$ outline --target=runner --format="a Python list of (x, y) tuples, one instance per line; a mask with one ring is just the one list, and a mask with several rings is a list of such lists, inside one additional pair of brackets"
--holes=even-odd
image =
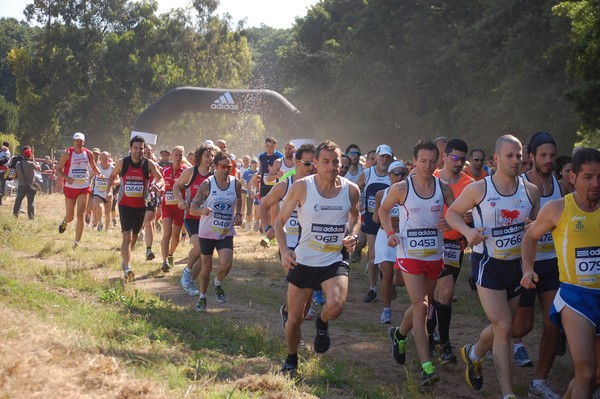
[[(160, 204), (162, 193), (159, 194), (156, 190), (149, 190), (146, 194), (146, 211), (141, 232), (140, 233), (140, 240), (144, 239), (146, 246), (146, 260), (149, 261), (155, 259), (155, 255), (152, 250), (154, 235), (154, 225), (156, 218), (160, 219), (160, 213), (161, 209)], [(144, 156), (149, 162), (154, 163), (160, 173), (161, 169), (156, 162), (156, 157), (154, 156), (152, 146), (146, 143), (144, 146)], [(149, 186), (153, 183), (153, 176), (150, 176)]]
[(471, 149), (469, 156), (469, 165), (463, 169), (464, 174), (465, 173), (474, 180), (477, 181), (484, 179), (488, 174), (484, 167), (485, 163), (485, 153), (481, 148)]
[[(466, 244), (463, 235), (454, 230), (444, 231), (444, 266), (436, 287), (431, 308), (431, 315), (428, 325), (430, 352), (435, 353), (433, 332), (437, 323), (439, 332), (440, 346), (439, 358), (442, 364), (457, 363), (450, 341), (449, 333), (452, 315), (452, 303), (455, 291), (455, 285), (461, 269)], [(460, 139), (454, 138), (447, 142), (443, 159), (444, 167), (440, 170), (436, 170), (434, 174), (448, 184), (452, 190), (454, 198), (458, 198), (466, 186), (474, 181), (463, 170), (466, 161), (468, 148), (467, 143)], [(465, 213), (465, 220), (468, 224), (472, 224), (472, 212)], [(443, 216), (447, 214), (447, 207), (444, 207)]]
[[(355, 233), (358, 229), (358, 211), (359, 191), (357, 186), (346, 179), (338, 176), (341, 159), (341, 151), (337, 145), (329, 140), (317, 145), (315, 156), (316, 175), (312, 175), (296, 181), (291, 187), (276, 219), (274, 227), (284, 269), (288, 272), (288, 280), (286, 338), (288, 354), (281, 370), (286, 375), (295, 376), (298, 365), (298, 348), (300, 337), (300, 327), (303, 320), (306, 306), (314, 291), (322, 287), (327, 299), (320, 315), (316, 317), (316, 334), (314, 342), (315, 353), (324, 353), (330, 348), (330, 340), (328, 330), (329, 322), (338, 318), (342, 311), (347, 296), (349, 267), (343, 260), (342, 249), (353, 250), (357, 240)], [(288, 249), (284, 227), (296, 207), (301, 231), (298, 244), (294, 250)], [(347, 227), (351, 235), (345, 236)]]
[(235, 233), (234, 226), (240, 226), (242, 221), (241, 206), (241, 183), (229, 173), (233, 163), (226, 152), (217, 152), (214, 158), (214, 175), (202, 182), (190, 206), (190, 211), (192, 215), (200, 216), (198, 235), (200, 243), (201, 252), (200, 297), (195, 310), (201, 312), (206, 311), (207, 303), (206, 296), (212, 269), (214, 249), (217, 249), (219, 260), (219, 270), (212, 283), (218, 303), (227, 303), (227, 297), (222, 286), (223, 281), (231, 269), (233, 260), (233, 237)]
[[(259, 207), (259, 212), (261, 221), (265, 227), (264, 230), (268, 240), (272, 240), (275, 236), (275, 232), (271, 225), (267, 225), (267, 220), (271, 207), (278, 207), (282, 205), (294, 182), (315, 173), (314, 164), (314, 160), (316, 148), (313, 144), (304, 144), (295, 152), (296, 173), (291, 177), (276, 184), (266, 197), (263, 198)], [(287, 247), (293, 251), (297, 246), (300, 233), (297, 210), (296, 208), (287, 220), (285, 227)], [(304, 309), (304, 318), (311, 321), (314, 317), (314, 310), (311, 306), (310, 297)], [(280, 312), (282, 319), (282, 325), (285, 332), (285, 326), (288, 316), (287, 308), (285, 304), (280, 307)]]
[[(399, 327), (389, 328), (389, 335), (392, 341), (394, 359), (400, 364), (404, 364), (406, 359), (405, 350), (408, 334), (412, 329), (422, 371), (421, 386), (430, 386), (439, 381), (439, 376), (430, 359), (427, 340), (426, 321), (428, 310), (428, 304), (433, 296), (436, 284), (443, 267), (443, 237), (440, 228), (448, 227), (442, 217), (443, 204), (450, 205), (454, 199), (451, 189), (446, 183), (433, 176), (438, 158), (438, 148), (433, 142), (421, 141), (414, 147), (413, 154), (416, 172), (407, 179), (391, 187), (379, 210), (379, 218), (388, 238), (388, 246), (397, 247), (397, 264), (401, 271), (411, 303)], [(395, 205), (400, 205), (399, 222), (399, 233), (396, 233), (391, 224), (390, 212)]]
[(165, 167), (162, 171), (162, 175), (165, 183), (164, 194), (161, 201), (162, 225), (162, 230), (161, 251), (163, 262), (161, 270), (166, 273), (174, 267), (173, 255), (179, 243), (184, 219), (184, 210), (179, 208), (177, 199), (174, 194), (173, 190), (173, 186), (187, 166), (182, 163), (184, 152), (184, 146), (176, 146), (171, 150), (172, 164)]
[[(468, 185), (447, 212), (447, 220), (451, 227), (466, 237), (469, 244), (473, 246), (472, 261), (472, 275), (476, 277), (477, 289), (482, 306), (491, 324), (482, 331), (476, 344), (462, 346), (461, 355), (466, 365), (465, 375), (468, 386), (476, 390), (481, 389), (484, 380), (480, 369), (483, 355), (491, 349), (502, 394), (505, 399), (514, 398), (513, 383), (513, 359), (511, 347), (511, 333), (513, 321), (519, 303), (521, 271), (520, 246), (527, 218), (534, 219), (539, 208), (539, 193), (536, 187), (519, 176), (522, 152), (522, 146), (519, 140), (511, 135), (503, 135), (496, 142), (494, 158), (498, 171), (492, 176)], [(474, 228), (469, 227), (464, 220), (464, 214), (473, 208)]]
[(295, 164), (294, 153), (296, 152), (296, 148), (293, 142), (289, 141), (285, 143), (285, 144), (283, 157), (275, 160), (266, 181), (270, 183), (277, 182), (282, 178), (284, 174), (295, 168)]
[[(540, 277), (535, 270), (535, 259), (540, 240), (548, 231), (552, 231), (553, 241), (562, 245), (556, 246), (561, 283), (550, 312), (550, 319), (565, 330), (574, 366), (575, 374), (564, 396), (566, 398), (592, 398), (592, 393), (596, 386), (600, 385), (600, 306), (600, 272), (598, 266), (600, 262), (600, 249), (598, 238), (600, 234), (600, 151), (589, 148), (579, 148), (573, 154), (571, 177), (575, 185), (575, 192), (549, 202), (541, 209), (537, 219), (529, 228), (523, 239), (523, 275), (521, 282), (524, 288), (535, 289), (540, 283)], [(594, 397), (599, 393), (597, 388)]]
[[(132, 249), (136, 242), (143, 223), (146, 210), (145, 198), (147, 191), (161, 192), (164, 182), (157, 165), (147, 159), (143, 155), (145, 140), (140, 136), (134, 136), (130, 141), (130, 155), (117, 161), (108, 180), (106, 198), (112, 198), (112, 192), (111, 187), (119, 175), (121, 182), (118, 201), (122, 235), (121, 253), (122, 257), (122, 268), (126, 282), (132, 282), (135, 276), (130, 266), (131, 254)], [(149, 188), (150, 175), (154, 177), (154, 184)]]
[(345, 176), (344, 177), (356, 184), (363, 170), (363, 167), (359, 164), (361, 153), (359, 146), (355, 144), (350, 144), (346, 149), (346, 154), (350, 160), (350, 166)]
[(350, 159), (346, 154), (342, 154), (342, 160), (340, 170), (340, 176), (345, 177), (350, 167), (351, 163)]
[(250, 167), (244, 171), (241, 177), (242, 188), (243, 194), (245, 191), (245, 206), (246, 230), (250, 231), (252, 223), (255, 218), (253, 217), (254, 213), (254, 199), (255, 195), (252, 189), (252, 180), (255, 176), (258, 170), (258, 160), (255, 158), (253, 158), (250, 163)]
[[(190, 295), (194, 296), (200, 293), (195, 284), (201, 270), (201, 252), (198, 234), (200, 217), (190, 214), (189, 209), (191, 204), (191, 200), (195, 197), (201, 184), (212, 174), (210, 170), (213, 163), (215, 150), (214, 146), (203, 144), (196, 149), (193, 157), (196, 167), (185, 169), (173, 187), (173, 191), (178, 203), (179, 209), (185, 210), (184, 225), (189, 235), (192, 246), (189, 251), (186, 266), (182, 272), (180, 283), (183, 290)], [(185, 196), (181, 194), (183, 189), (185, 192)]]
[(103, 178), (94, 161), (92, 153), (84, 147), (85, 139), (84, 133), (76, 132), (73, 136), (73, 146), (67, 149), (61, 158), (57, 166), (57, 174), (64, 179), (64, 188), (66, 215), (58, 228), (59, 233), (64, 233), (69, 223), (76, 217), (77, 219), (76, 224), (75, 239), (73, 245), (73, 249), (77, 248), (82, 236), (84, 225), (84, 218), (90, 191), (90, 187), (91, 179), (94, 175), (98, 175)]
[(375, 165), (363, 171), (357, 182), (358, 187), (363, 190), (363, 203), (364, 213), (361, 227), (361, 231), (366, 234), (368, 249), (368, 260), (367, 267), (369, 278), (369, 289), (362, 301), (368, 303), (373, 302), (377, 297), (377, 282), (379, 275), (378, 269), (374, 262), (375, 252), (375, 241), (376, 235), (379, 229), (379, 224), (373, 221), (373, 213), (375, 209), (375, 197), (377, 192), (390, 186), (390, 178), (388, 175), (388, 167), (393, 159), (393, 153), (391, 147), (385, 144), (382, 144), (377, 147), (376, 152), (377, 156)]
[[(534, 321), (534, 309), (535, 297), (538, 296), (543, 314), (543, 333), (539, 344), (538, 361), (534, 375), (534, 380), (529, 387), (530, 396), (547, 399), (556, 399), (561, 398), (552, 389), (546, 380), (556, 355), (559, 338), (559, 330), (550, 320), (548, 315), (560, 283), (559, 280), (558, 261), (551, 233), (547, 232), (538, 242), (538, 248), (534, 265), (535, 271), (539, 278), (536, 289), (522, 289), (518, 310), (513, 325), (512, 333), (514, 344), (514, 356), (515, 364), (520, 367), (533, 365), (521, 340), (532, 330)], [(553, 199), (560, 199), (562, 195), (558, 181), (552, 176), (556, 157), (556, 144), (552, 136), (545, 132), (538, 132), (533, 135), (528, 145), (533, 168), (521, 176), (536, 186), (540, 193), (540, 208)]]
[(241, 182), (242, 186), (242, 191), (241, 198), (242, 204), (243, 226), (249, 231), (248, 217), (246, 209), (247, 209), (248, 191), (247, 186), (247, 182), (243, 178), (245, 171), (251, 170), (250, 157), (249, 155), (245, 155), (242, 159), (242, 162), (239, 168), (237, 178)]
[[(98, 169), (104, 177), (95, 176), (94, 188), (92, 192), (92, 201), (94, 212), (94, 221), (97, 225), (97, 230), (102, 231), (105, 227), (107, 231), (110, 226), (110, 221), (113, 198), (107, 198), (107, 187), (108, 179), (112, 172), (114, 166), (109, 163), (110, 154), (105, 151), (100, 154), (99, 160), (101, 161), (97, 165)], [(114, 184), (118, 184), (118, 178), (112, 183)], [(104, 224), (102, 221), (102, 215), (104, 212)]]
[[(394, 278), (395, 271), (393, 266), (396, 260), (396, 249), (388, 245), (388, 240), (384, 230), (380, 227), (377, 233), (375, 244), (375, 254), (374, 263), (378, 266), (379, 270), (382, 275), (382, 286), (381, 290), (382, 296), (383, 308), (380, 320), (381, 324), (390, 324), (392, 315), (391, 302), (393, 298)], [(388, 175), (392, 185), (400, 182), (404, 180), (408, 173), (404, 163), (401, 161), (393, 161), (388, 168)], [(389, 187), (377, 192), (375, 200), (375, 209), (373, 215), (373, 221), (379, 225), (379, 218), (378, 211), (382, 203), (388, 195)], [(400, 210), (399, 206), (394, 206), (390, 212), (391, 222), (394, 231), (398, 233), (398, 222)], [(401, 275), (398, 271), (399, 278), (401, 281)]]

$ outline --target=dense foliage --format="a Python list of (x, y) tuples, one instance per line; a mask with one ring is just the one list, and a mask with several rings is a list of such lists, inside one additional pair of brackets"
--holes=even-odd
[[(0, 18), (0, 132), (14, 133), (22, 143), (31, 144), (44, 151), (68, 146), (71, 132), (82, 131), (88, 135), (88, 145), (122, 151), (135, 117), (168, 90), (180, 86), (272, 89), (283, 93), (311, 120), (319, 138), (330, 138), (342, 145), (358, 141), (366, 150), (384, 141), (390, 144), (405, 158), (416, 140), (444, 135), (463, 137), (472, 145), (491, 150), (494, 137), (510, 131), (525, 140), (535, 131), (548, 130), (558, 138), (561, 153), (569, 152), (579, 130), (584, 144), (600, 146), (600, 15), (600, 0), (565, 1), (549, 0), (472, 0), (320, 0), (290, 29), (232, 27), (231, 21), (213, 16), (219, 0), (194, 0), (191, 7), (158, 16), (156, 1), (133, 2), (124, 0), (51, 0), (31, 3), (25, 10), (26, 22)], [(266, 129), (258, 116), (183, 115), (160, 132), (161, 147), (182, 143), (189, 148), (205, 138), (224, 137), (235, 151), (257, 152)]]

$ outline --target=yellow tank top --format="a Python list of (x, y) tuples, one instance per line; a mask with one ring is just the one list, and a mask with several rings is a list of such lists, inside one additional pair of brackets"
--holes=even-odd
[(564, 197), (565, 204), (563, 213), (556, 228), (552, 232), (558, 259), (560, 278), (561, 282), (572, 284), (589, 288), (600, 289), (600, 209), (590, 213), (582, 210), (577, 206), (572, 193)]

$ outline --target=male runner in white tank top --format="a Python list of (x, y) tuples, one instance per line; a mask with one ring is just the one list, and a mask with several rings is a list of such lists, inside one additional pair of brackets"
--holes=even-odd
[[(535, 186), (519, 177), (519, 171), (523, 149), (520, 141), (512, 135), (503, 135), (496, 141), (494, 159), (498, 169), (494, 175), (468, 185), (448, 210), (446, 218), (451, 227), (464, 235), (468, 242), (473, 247), (472, 262), (472, 275), (476, 278), (477, 290), (483, 308), (491, 324), (483, 330), (477, 343), (473, 345), (466, 345), (461, 348), (461, 356), (466, 365), (465, 377), (468, 385), (475, 390), (481, 389), (483, 382), (481, 371), (482, 356), (491, 349), (503, 399), (516, 398), (513, 389), (513, 352), (511, 346), (511, 334), (513, 321), (518, 307), (522, 272), (520, 258), (521, 243), (527, 221), (536, 217), (539, 207), (539, 192)], [(463, 217), (466, 212), (473, 209), (474, 228), (467, 226)]]
[[(448, 206), (454, 201), (453, 191), (446, 183), (433, 176), (438, 158), (438, 149), (433, 142), (420, 141), (414, 148), (413, 153), (416, 172), (405, 180), (394, 184), (390, 189), (378, 212), (381, 224), (388, 238), (388, 246), (397, 247), (397, 264), (401, 271), (411, 302), (399, 327), (391, 327), (388, 332), (393, 343), (393, 356), (400, 365), (405, 363), (405, 348), (408, 334), (412, 329), (422, 370), (421, 386), (431, 386), (440, 379), (430, 359), (426, 327), (428, 304), (433, 298), (435, 288), (443, 267), (443, 237), (441, 229), (446, 229), (447, 225), (442, 216), (444, 203)], [(391, 221), (390, 212), (395, 205), (400, 205), (399, 223), (399, 234), (394, 230)]]
[[(532, 382), (529, 387), (529, 396), (547, 399), (560, 399), (559, 395), (554, 392), (546, 380), (556, 355), (560, 336), (558, 327), (550, 321), (549, 314), (553, 301), (560, 284), (558, 266), (558, 261), (551, 232), (547, 232), (538, 242), (538, 247), (534, 267), (539, 279), (536, 289), (522, 289), (518, 308), (513, 325), (512, 334), (514, 342), (514, 357), (516, 366), (524, 367), (533, 365), (521, 340), (532, 330), (534, 322), (534, 306), (537, 295), (542, 309), (543, 325), (543, 330), (539, 345), (538, 359)], [(532, 169), (522, 175), (527, 181), (536, 185), (540, 193), (540, 209), (548, 202), (552, 200), (562, 198), (560, 186), (553, 175), (557, 151), (555, 141), (549, 133), (543, 132), (537, 132), (531, 138), (527, 146), (532, 165)]]
[[(341, 313), (347, 296), (349, 266), (343, 261), (342, 248), (353, 251), (357, 240), (359, 208), (358, 210), (359, 190), (355, 184), (342, 177), (338, 176), (341, 163), (341, 149), (332, 141), (324, 141), (317, 146), (315, 157), (316, 174), (296, 181), (292, 186), (275, 220), (274, 227), (284, 269), (288, 271), (288, 284), (286, 336), (288, 355), (281, 372), (294, 377), (298, 366), (298, 356), (297, 352), (300, 336), (300, 327), (304, 317), (306, 304), (310, 299), (314, 290), (321, 286), (327, 299), (321, 313), (316, 319), (316, 335), (314, 343), (314, 352), (323, 353), (329, 349), (330, 341), (328, 330), (329, 321), (337, 319)], [(301, 231), (298, 244), (295, 250), (288, 249), (284, 227), (288, 219), (297, 207)], [(351, 234), (346, 236), (347, 227)]]

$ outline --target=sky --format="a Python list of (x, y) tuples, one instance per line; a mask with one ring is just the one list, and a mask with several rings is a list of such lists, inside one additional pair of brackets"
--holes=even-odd
[[(295, 18), (305, 16), (308, 8), (312, 5), (317, 4), (319, 0), (220, 0), (220, 5), (216, 12), (219, 16), (228, 13), (232, 16), (234, 23), (245, 18), (246, 20), (245, 26), (249, 27), (258, 26), (262, 24), (276, 28), (289, 28), (293, 25)], [(13, 17), (19, 20), (24, 19), (23, 12), (27, 4), (33, 3), (33, 0), (3, 0), (0, 9), (0, 17)], [(159, 13), (167, 12), (171, 9), (180, 7), (184, 8), (191, 4), (191, 0), (158, 0), (159, 6)]]
[[(296, 17), (304, 17), (308, 8), (312, 5), (317, 4), (320, 0), (220, 0), (219, 7), (216, 12), (219, 16), (227, 13), (231, 14), (234, 22), (246, 19), (246, 26), (251, 27), (263, 24), (279, 29), (291, 28), (294, 23)], [(2, 5), (0, 8), (0, 17), (12, 17), (20, 20), (24, 19), (23, 12), (27, 4), (33, 3), (33, 0), (2, 0)], [(158, 0), (158, 9), (159, 13), (167, 12), (173, 8), (183, 7), (184, 8), (191, 4), (191, 0)]]

